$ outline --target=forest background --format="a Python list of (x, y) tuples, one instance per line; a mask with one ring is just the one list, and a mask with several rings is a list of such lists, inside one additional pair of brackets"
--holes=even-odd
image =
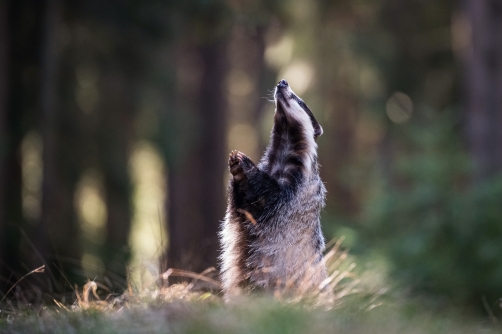
[[(257, 162), (267, 143), (274, 116), (269, 94), (279, 79), (285, 78), (311, 108), (325, 132), (318, 140), (321, 175), (328, 190), (327, 206), (321, 218), (326, 239), (345, 237), (344, 243), (363, 270), (375, 271), (438, 306), (450, 305), (482, 311), (502, 298), (502, 38), (502, 2), (495, 0), (336, 0), (246, 0), (120, 1), (0, 0), (0, 299), (21, 276), (44, 264), (46, 273), (31, 276), (20, 285), (29, 301), (71, 294), (70, 284), (96, 279), (118, 294), (132, 281), (141, 282), (171, 267), (198, 272), (217, 265), (219, 224), (225, 213), (228, 151), (237, 148)], [(13, 290), (6, 298), (16, 299)]]

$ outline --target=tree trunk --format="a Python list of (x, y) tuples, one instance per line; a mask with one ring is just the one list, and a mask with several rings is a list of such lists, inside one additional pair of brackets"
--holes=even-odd
[(26, 101), (24, 94), (26, 90), (26, 86), (21, 79), (24, 67), (29, 56), (24, 44), (27, 36), (21, 33), (24, 13), (23, 8), (15, 2), (2, 1), (1, 16), (0, 20), (2, 25), (0, 34), (4, 35), (0, 39), (1, 51), (0, 78), (0, 128), (0, 135), (1, 139), (0, 144), (0, 198), (0, 287), (5, 290), (10, 287), (21, 274), (20, 269), (20, 227), (24, 225), (22, 210), (22, 181), (20, 147), (24, 132), (22, 124)]
[(466, 132), (468, 145), (476, 164), (475, 176), (478, 180), (484, 180), (502, 171), (502, 38), (502, 3), (497, 0), (464, 0), (463, 5), (464, 14), (471, 33), (470, 38), (463, 52), (465, 73), (466, 122)]
[(99, 159), (103, 171), (105, 192), (105, 201), (107, 212), (105, 247), (103, 257), (107, 277), (119, 291), (127, 287), (127, 276), (126, 267), (130, 257), (129, 238), (131, 224), (132, 208), (131, 201), (132, 189), (128, 167), (133, 130), (134, 96), (130, 78), (124, 76), (121, 71), (115, 69), (110, 65), (112, 69), (104, 71), (101, 90), (106, 98), (99, 113), (101, 114), (98, 145)]
[(226, 99), (223, 90), (227, 71), (226, 56), (227, 39), (223, 38), (198, 47), (196, 53), (200, 56), (202, 69), (199, 85), (189, 85), (187, 96), (197, 100), (195, 130), (190, 133), (190, 142), (183, 155), (182, 161), (169, 166), (169, 234), (168, 267), (185, 269), (199, 272), (216, 265), (218, 252), (218, 239), (217, 235), (219, 224), (223, 217), (225, 209), (223, 176), (225, 171), (226, 161), (225, 157), (226, 145), (225, 137), (226, 121)]
[(6, 186), (6, 175), (7, 131), (7, 103), (8, 87), (7, 83), (8, 73), (8, 49), (9, 37), (8, 39), (7, 8), (6, 1), (1, 0), (0, 3), (0, 292), (5, 292), (6, 288), (6, 282), (1, 278), (5, 278), (8, 272), (3, 264), (6, 260), (7, 252), (3, 245), (5, 245), (6, 228), (5, 205), (4, 201), (5, 197), (4, 190)]
[(61, 21), (62, 4), (60, 0), (46, 0), (45, 5), (43, 28), (40, 91), (41, 130), (43, 149), (42, 159), (43, 163), (41, 215), (35, 238), (35, 244), (42, 258), (34, 255), (31, 260), (31, 266), (46, 264), (46, 274), (53, 284), (56, 291), (62, 291), (67, 279), (71, 284), (83, 282), (80, 272), (81, 248), (79, 244), (78, 235), (79, 230), (74, 209), (74, 192), (77, 177), (73, 171), (72, 159), (71, 155), (76, 154), (71, 145), (73, 137), (69, 138), (68, 134), (75, 136), (67, 127), (68, 122), (63, 120), (72, 117), (68, 110), (62, 110), (58, 103), (60, 60), (58, 40), (58, 31)]

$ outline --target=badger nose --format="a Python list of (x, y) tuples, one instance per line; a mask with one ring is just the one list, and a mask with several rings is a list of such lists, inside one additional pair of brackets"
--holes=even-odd
[(288, 82), (285, 80), (283, 79), (279, 81), (278, 86), (279, 87), (283, 88), (288, 86)]

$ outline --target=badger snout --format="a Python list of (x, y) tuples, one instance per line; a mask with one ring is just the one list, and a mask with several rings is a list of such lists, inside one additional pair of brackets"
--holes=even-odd
[(292, 96), (292, 92), (290, 87), (287, 81), (283, 79), (278, 82), (278, 83), (275, 89), (274, 96), (276, 103), (281, 102), (278, 104), (285, 104), (289, 108), (289, 104), (288, 100), (290, 100)]
[(289, 86), (287, 81), (283, 79), (281, 80), (280, 80), (277, 86), (279, 88), (287, 88), (285, 87)]
[(289, 107), (289, 103), (288, 100), (290, 100), (294, 94), (286, 80), (282, 79), (278, 83), (275, 90), (274, 96), (276, 100), (281, 100), (287, 104)]

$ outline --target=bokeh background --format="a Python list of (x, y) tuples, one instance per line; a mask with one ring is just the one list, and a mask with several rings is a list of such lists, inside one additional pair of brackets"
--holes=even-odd
[(312, 109), (325, 133), (318, 140), (322, 176), (328, 190), (327, 206), (321, 218), (326, 239), (345, 237), (344, 243), (363, 270), (379, 272), (412, 295), (424, 297), (432, 305), (485, 310), (495, 306), (502, 294), (502, 4), (497, 0), (202, 0), (130, 1), (2, 0), (0, 4), (0, 292), (5, 293), (18, 279), (31, 270), (45, 263), (46, 273), (31, 276), (7, 298), (35, 300), (71, 293), (71, 286), (94, 278), (115, 292), (153, 282), (159, 273), (171, 267), (199, 272), (217, 264), (218, 247), (217, 232), (225, 212), (228, 151), (238, 148), (257, 162), (268, 141), (274, 110), (270, 94), (278, 80), (284, 78)]

